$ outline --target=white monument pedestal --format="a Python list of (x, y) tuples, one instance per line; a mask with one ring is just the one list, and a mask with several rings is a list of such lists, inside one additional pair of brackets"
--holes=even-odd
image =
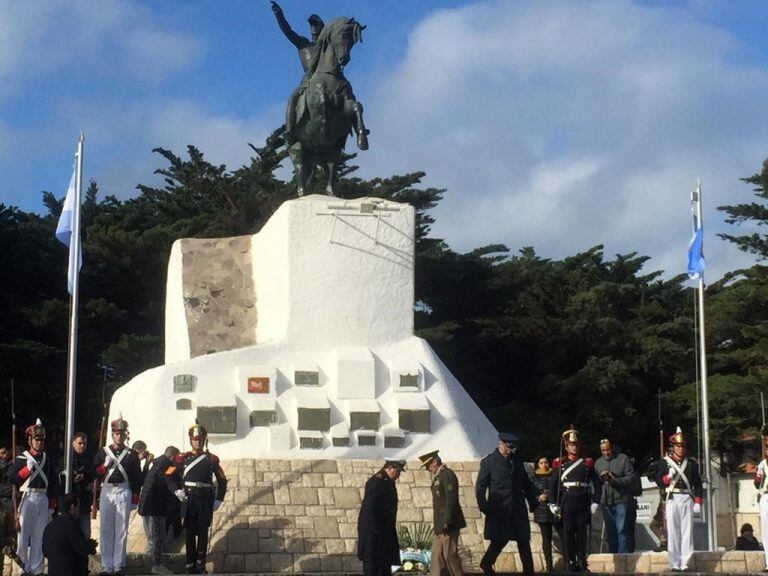
[(423, 339), (413, 336), (414, 274), (414, 211), (411, 206), (369, 198), (347, 201), (316, 195), (285, 202), (258, 234), (249, 237), (179, 240), (173, 246), (168, 271), (166, 314), (166, 364), (142, 373), (115, 392), (109, 412), (113, 420), (120, 411), (129, 422), (132, 438), (144, 440), (155, 454), (171, 444), (183, 449), (187, 428), (197, 419), (210, 431), (210, 449), (223, 459), (258, 458), (283, 459), (415, 459), (418, 455), (438, 448), (446, 460), (472, 461), (489, 452), (497, 442), (495, 429)]

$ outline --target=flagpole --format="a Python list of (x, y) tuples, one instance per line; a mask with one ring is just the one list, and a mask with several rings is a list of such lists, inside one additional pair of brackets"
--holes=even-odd
[[(709, 431), (708, 389), (705, 320), (704, 291), (703, 269), (698, 276), (699, 349), (701, 388), (701, 405), (704, 460), (704, 475), (706, 480), (705, 491), (705, 504), (707, 512), (707, 524), (708, 546), (709, 551), (716, 551), (716, 507), (713, 496), (711, 463)], [(692, 193), (691, 200), (695, 203), (698, 228), (703, 226), (702, 215), (701, 182), (697, 181), (696, 191)]]
[(66, 419), (66, 427), (64, 447), (66, 456), (65, 493), (70, 493), (72, 489), (72, 462), (73, 458), (70, 443), (74, 434), (74, 406), (76, 387), (76, 369), (77, 347), (78, 317), (79, 276), (81, 248), (80, 231), (80, 211), (81, 201), (84, 134), (81, 132), (79, 136), (76, 157), (76, 189), (70, 253), (74, 261), (69, 263), (73, 267), (74, 273), (72, 281), (70, 331), (69, 338)]

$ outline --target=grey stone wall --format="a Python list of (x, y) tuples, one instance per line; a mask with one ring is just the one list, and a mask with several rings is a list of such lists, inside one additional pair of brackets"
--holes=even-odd
[[(332, 460), (243, 460), (222, 462), (229, 481), (228, 494), (220, 510), (214, 515), (209, 570), (228, 573), (247, 572), (361, 572), (361, 565), (356, 556), (358, 514), (366, 480), (381, 467), (382, 461)], [(448, 464), (457, 474), (460, 484), (460, 500), (469, 526), (461, 533), (460, 547), (465, 568), (476, 570), (485, 547), (482, 537), (483, 520), (475, 502), (474, 486), (480, 462), (454, 462)], [(398, 524), (409, 524), (432, 521), (431, 476), (416, 462), (410, 462), (397, 484), (399, 501)], [(134, 517), (130, 527), (129, 552), (142, 552), (145, 544), (140, 519)], [(514, 545), (510, 544), (497, 565), (500, 571), (513, 571), (520, 564), (514, 553)], [(536, 525), (532, 523), (534, 551), (540, 547)], [(538, 552), (534, 552), (537, 567), (543, 564)]]
[(251, 258), (251, 235), (218, 239), (181, 239), (183, 293), (190, 344), (191, 357), (249, 346), (255, 344), (256, 326), (256, 311)]

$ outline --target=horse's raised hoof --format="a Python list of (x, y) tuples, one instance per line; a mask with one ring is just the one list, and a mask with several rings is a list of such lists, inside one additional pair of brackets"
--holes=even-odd
[(368, 149), (369, 147), (368, 139), (366, 133), (362, 133), (357, 135), (357, 144), (359, 149), (364, 151)]

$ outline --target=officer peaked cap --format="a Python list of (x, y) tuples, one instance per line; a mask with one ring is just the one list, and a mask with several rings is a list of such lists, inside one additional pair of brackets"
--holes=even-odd
[(439, 450), (436, 450), (419, 456), (419, 460), (421, 461), (422, 467), (426, 467), (438, 456)]
[(518, 437), (511, 433), (505, 432), (501, 432), (498, 436), (500, 441), (509, 447), (513, 447), (517, 445), (518, 441)]

